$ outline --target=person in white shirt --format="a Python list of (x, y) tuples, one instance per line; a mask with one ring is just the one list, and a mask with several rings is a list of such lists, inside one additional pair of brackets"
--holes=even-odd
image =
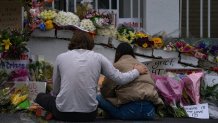
[(53, 77), (53, 91), (52, 95), (43, 93), (38, 94), (35, 100), (36, 104), (37, 103), (45, 109), (51, 112), (57, 120), (68, 121), (93, 121), (96, 119), (96, 115), (98, 103), (97, 99), (96, 101), (98, 81), (100, 74), (102, 74), (121, 85), (132, 81), (136, 78), (141, 74), (147, 73), (147, 69), (144, 65), (136, 64), (131, 71), (125, 73), (121, 73), (118, 69), (114, 68), (113, 64), (104, 56), (91, 50), (92, 50), (94, 46), (94, 42), (93, 38), (89, 33), (82, 31), (74, 31), (74, 35), (71, 40), (68, 47), (69, 51), (68, 51), (57, 56), (56, 61), (54, 66)]

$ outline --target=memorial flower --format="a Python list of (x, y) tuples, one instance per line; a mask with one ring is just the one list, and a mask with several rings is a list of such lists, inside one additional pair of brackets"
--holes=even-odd
[(11, 45), (10, 39), (6, 39), (2, 41), (3, 43), (2, 44), (4, 47), (5, 51), (9, 50), (9, 48), (12, 44)]
[(4, 31), (0, 32), (1, 36), (0, 41), (1, 46), (0, 47), (1, 58), (4, 59), (10, 59), (17, 60), (21, 59), (21, 56), (29, 51), (28, 50), (26, 47), (27, 44), (26, 43), (28, 40), (28, 34), (24, 32), (20, 32), (16, 30), (2, 30)]
[(97, 29), (96, 28), (93, 23), (90, 19), (83, 19), (80, 24), (80, 28), (87, 31), (92, 32), (93, 32)]
[(80, 20), (78, 16), (71, 12), (69, 12), (59, 11), (57, 15), (53, 21), (56, 25), (61, 26), (78, 26), (80, 22)]
[(127, 25), (124, 24), (120, 25), (117, 29), (117, 36), (118, 40), (123, 41), (128, 43), (132, 43), (132, 42), (135, 38), (135, 30), (131, 27)]
[(112, 23), (112, 14), (108, 13), (100, 13), (96, 11), (89, 11), (85, 16), (86, 19), (90, 19), (97, 28), (108, 28)]

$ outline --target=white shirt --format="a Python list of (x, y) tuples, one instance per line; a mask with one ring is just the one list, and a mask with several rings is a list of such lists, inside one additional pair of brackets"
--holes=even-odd
[(115, 81), (119, 84), (125, 84), (133, 80), (139, 76), (139, 72), (135, 69), (126, 73), (122, 73), (118, 70), (114, 68), (112, 64), (107, 58), (100, 54), (93, 51), (81, 49), (75, 49), (77, 50), (68, 51), (57, 56), (54, 68), (53, 75), (53, 93), (56, 97), (56, 106), (59, 111), (64, 112), (91, 112), (96, 110), (98, 103), (96, 99), (98, 81), (100, 74), (102, 74), (114, 81)]

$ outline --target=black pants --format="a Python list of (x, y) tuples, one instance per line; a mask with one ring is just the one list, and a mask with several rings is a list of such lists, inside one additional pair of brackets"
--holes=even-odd
[(93, 112), (89, 113), (72, 112), (61, 112), (56, 108), (56, 104), (55, 99), (57, 99), (49, 94), (41, 93), (39, 93), (36, 98), (35, 101), (37, 103), (45, 109), (50, 112), (54, 115), (55, 119), (63, 121), (80, 122), (86, 122), (95, 121), (97, 113), (97, 110)]

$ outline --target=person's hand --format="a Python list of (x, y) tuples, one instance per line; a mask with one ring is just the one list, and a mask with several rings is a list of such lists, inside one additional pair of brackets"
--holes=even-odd
[(133, 66), (135, 67), (133, 68), (138, 70), (140, 74), (147, 74), (148, 72), (148, 70), (145, 65), (141, 64), (136, 64)]

